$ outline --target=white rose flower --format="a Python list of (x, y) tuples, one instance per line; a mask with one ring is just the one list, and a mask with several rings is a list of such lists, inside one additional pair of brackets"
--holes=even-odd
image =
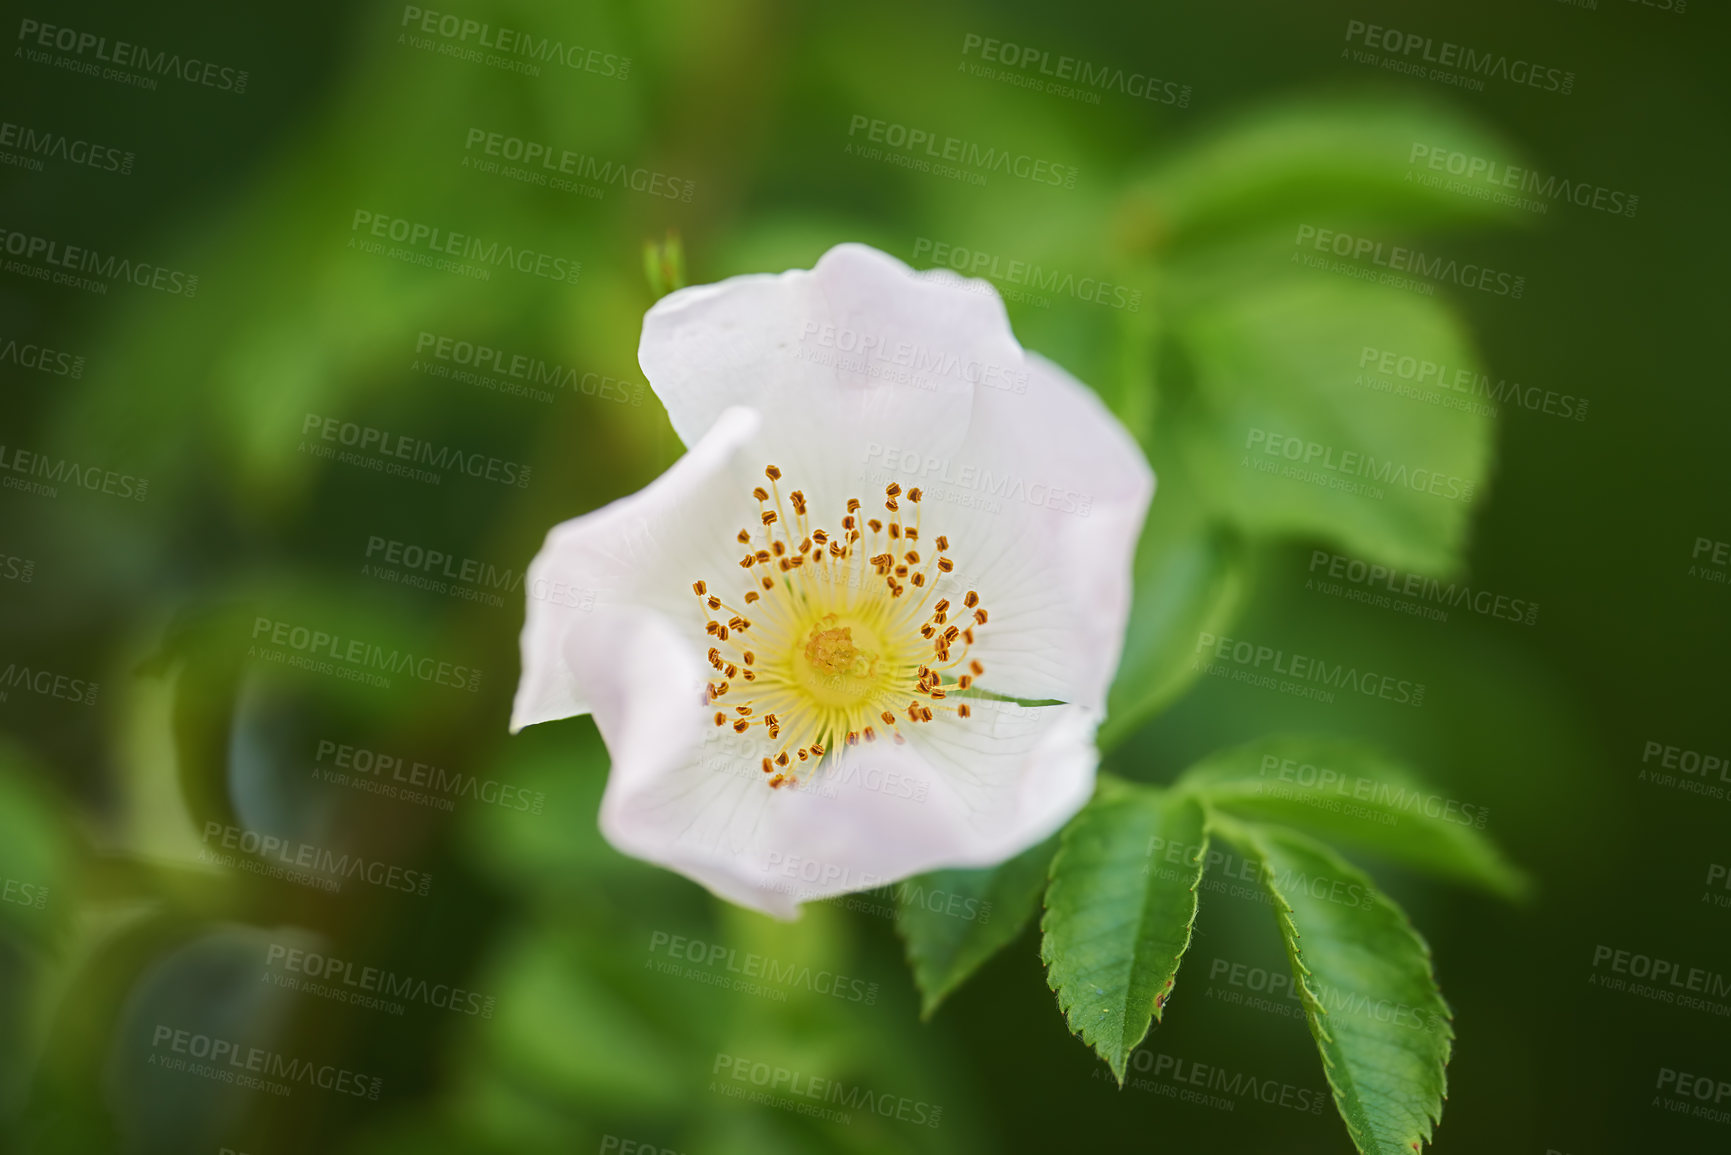
[(999, 296), (983, 282), (915, 272), (878, 250), (849, 243), (828, 251), (811, 271), (744, 276), (667, 295), (645, 316), (640, 364), (689, 451), (648, 488), (553, 528), (528, 572), (528, 587), (592, 590), (593, 600), (529, 598), (511, 728), (592, 712), (613, 761), (599, 819), (615, 848), (685, 874), (725, 899), (787, 919), (801, 902), (883, 885), (935, 868), (993, 865), (1049, 837), (1091, 796), (1098, 757), (1093, 740), (1120, 652), (1130, 603), (1132, 557), (1155, 481), (1134, 441), (1088, 388), (1015, 342)]

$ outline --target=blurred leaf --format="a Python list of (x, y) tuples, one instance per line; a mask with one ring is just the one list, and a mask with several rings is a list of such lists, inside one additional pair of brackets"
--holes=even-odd
[[(899, 885), (897, 923), (922, 1001), (922, 1018), (930, 1018), (942, 1001), (1003, 947), (1017, 939), (1036, 908), (1058, 840), (1054, 837), (997, 866), (985, 869), (937, 871), (912, 878)], [(935, 910), (929, 903), (930, 896), (943, 896), (945, 901)], [(956, 912), (953, 899), (960, 899), (966, 914)]]
[(1358, 1150), (1366, 1155), (1411, 1155), (1429, 1140), (1446, 1096), (1446, 1067), (1452, 1044), (1451, 1013), (1434, 982), (1429, 949), (1401, 910), (1363, 875), (1324, 846), (1296, 832), (1277, 827), (1241, 825), (1211, 814), (1209, 825), (1257, 861), (1261, 880), (1272, 900), (1294, 975), (1337, 1107)]
[(1172, 244), (1203, 239), (1227, 231), (1326, 214), (1360, 224), (1413, 226), (1453, 221), (1511, 220), (1522, 217), (1519, 211), (1482, 199), (1424, 186), (1419, 177), (1437, 174), (1425, 165), (1430, 156), (1453, 152), (1518, 163), (1516, 151), (1482, 125), (1443, 105), (1377, 95), (1313, 101), (1288, 100), (1254, 111), (1192, 145), (1142, 180), (1127, 199), (1126, 218), (1133, 237), (1151, 244)]
[(597, 820), (608, 771), (608, 756), (592, 720), (584, 719), (553, 726), (533, 727), (505, 742), (492, 775), (510, 783), (533, 802), (531, 812), (498, 806), (474, 809), (461, 825), (470, 859), (516, 894), (529, 895), (543, 891), (553, 894), (567, 911), (571, 902), (606, 898), (595, 893), (598, 879), (620, 880), (624, 874), (650, 879), (667, 873), (621, 854), (602, 839)]
[(1301, 277), (1282, 272), (1234, 294), (1205, 301), (1182, 319), (1178, 338), (1194, 372), (1194, 390), (1182, 414), (1190, 433), (1182, 442), (1202, 493), (1221, 514), (1256, 534), (1321, 537), (1363, 557), (1428, 572), (1448, 572), (1458, 564), (1471, 506), (1490, 470), (1493, 424), (1486, 416), (1379, 389), (1375, 368), (1365, 369), (1367, 350), (1385, 351), (1447, 368), (1441, 372), (1477, 371), (1476, 359), (1464, 333), (1449, 311), (1436, 301), (1322, 273)]
[(54, 940), (54, 928), (66, 924), (74, 899), (70, 891), (74, 838), (61, 804), (38, 782), (48, 777), (25, 751), (8, 740), (0, 739), (0, 933), (8, 933), (38, 947), (46, 947)]
[(497, 1015), (482, 1036), (490, 1042), (493, 1060), (521, 1081), (556, 1098), (570, 1097), (620, 1110), (672, 1111), (682, 1102), (681, 1086), (672, 1073), (690, 1068), (691, 1055), (599, 978), (563, 935), (549, 930), (533, 930), (511, 943), (483, 989), (499, 989)]
[[(1205, 855), (1203, 812), (1195, 800), (1144, 787), (1106, 781), (1099, 795), (1066, 828), (1052, 867), (1043, 922), (1042, 957), (1048, 967), (1048, 979), (1071, 1028), (1106, 1061), (1122, 1086), (1129, 1057), (1161, 1014), (1182, 957), (1191, 940)], [(1182, 869), (1154, 868), (1151, 850), (1157, 840), (1195, 850)]]
[(1528, 881), (1479, 830), (1484, 817), (1479, 808), (1442, 796), (1392, 756), (1364, 743), (1327, 737), (1292, 735), (1258, 740), (1205, 758), (1185, 773), (1175, 788), (1194, 791), (1211, 807), (1242, 817), (1282, 823), (1374, 852), (1390, 860), (1437, 875), (1457, 879), (1508, 897), (1520, 897)]
[(115, 1085), (109, 1068), (119, 1054), (122, 1029), (145, 975), (196, 937), (204, 924), (150, 902), (85, 907), (75, 924), (72, 940), (58, 958), (51, 982), (39, 993), (42, 1048), (36, 1059), (27, 1101), (16, 1129), (22, 1149), (52, 1155), (124, 1150), (117, 1131), (119, 1108), (110, 1093)]
[(1151, 716), (1182, 693), (1200, 673), (1193, 658), (1196, 640), (1203, 632), (1218, 632), (1236, 611), (1243, 584), (1244, 556), (1242, 545), (1229, 530), (1204, 522), (1193, 496), (1182, 491), (1183, 481), (1163, 475), (1137, 550), (1133, 598), (1122, 657), (1108, 698), (1107, 717), (1096, 739), (1102, 753), (1113, 750)]

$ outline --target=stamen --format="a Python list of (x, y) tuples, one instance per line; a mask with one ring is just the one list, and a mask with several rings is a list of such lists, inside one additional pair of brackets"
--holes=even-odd
[[(948, 537), (936, 536), (930, 558), (917, 548), (923, 491), (888, 483), (883, 493), (888, 519), (859, 519), (860, 499), (847, 498), (838, 535), (809, 523), (810, 505), (803, 490), (791, 490), (784, 507), (778, 466), (763, 471), (771, 486), (751, 489), (759, 508), (760, 535), (739, 528), (735, 541), (749, 548), (738, 564), (753, 576), (740, 604), (751, 608), (755, 622), (697, 580), (691, 585), (703, 615), (705, 633), (720, 644), (707, 648), (707, 663), (724, 677), (706, 687), (705, 701), (716, 702), (734, 691), (733, 680), (743, 681), (728, 710), (713, 713), (717, 728), (731, 724), (737, 740), (775, 744), (756, 752), (771, 787), (796, 786), (848, 747), (885, 738), (900, 744), (907, 740), (897, 723), (929, 724), (948, 693), (969, 689), (984, 671), (979, 661), (968, 662), (965, 648), (988, 618), (975, 590), (962, 599), (973, 620), (950, 625), (951, 599), (934, 597), (939, 577), (954, 572)], [(971, 716), (966, 703), (939, 708), (961, 720)], [(900, 520), (902, 499), (915, 506), (911, 525)], [(781, 745), (784, 728), (791, 740)]]

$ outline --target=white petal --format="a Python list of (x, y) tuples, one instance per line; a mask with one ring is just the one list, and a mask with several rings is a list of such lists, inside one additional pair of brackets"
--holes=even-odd
[(1155, 480), (1135, 442), (1093, 393), (1055, 365), (1017, 346), (999, 297), (983, 282), (916, 274), (901, 262), (863, 245), (842, 245), (828, 251), (813, 270), (741, 277), (671, 294), (646, 316), (639, 360), (682, 438), (691, 443), (727, 404), (749, 404), (765, 415), (754, 449), (810, 497), (815, 523), (836, 530), (837, 508), (849, 497), (861, 497), (869, 516), (878, 516), (885, 483), (923, 488), (922, 541), (948, 536), (957, 571), (935, 587), (940, 597), (978, 590), (992, 618), (971, 654), (989, 667), (983, 686), (1018, 698), (1064, 701), (1101, 709), (1121, 652), (1131, 588), (1130, 566)]
[(857, 468), (868, 443), (889, 439), (906, 444), (910, 429), (918, 432), (923, 450), (938, 454), (956, 446), (966, 432), (975, 381), (1020, 379), (1024, 360), (996, 294), (972, 292), (915, 275), (902, 262), (866, 246), (848, 243), (828, 250), (812, 270), (738, 277), (669, 294), (645, 316), (639, 361), (682, 440), (692, 445), (728, 406), (748, 406), (765, 414), (765, 440), (788, 456), (813, 432), (820, 438), (805, 461), (790, 455), (780, 466), (837, 463)]
[(552, 528), (525, 577), (527, 610), (521, 637), (522, 673), (513, 706), (510, 730), (588, 712), (592, 704), (565, 662), (566, 642), (582, 625), (625, 606), (650, 606), (693, 625), (693, 639), (702, 638), (703, 619), (690, 589), (693, 580), (717, 580), (737, 568), (736, 546), (730, 529), (750, 507), (750, 482), (739, 472), (738, 451), (755, 435), (760, 421), (752, 411), (740, 409), (723, 413), (706, 437), (645, 489)]
[[(1134, 550), (1154, 489), (1154, 476), (1135, 441), (1094, 393), (1051, 362), (1030, 353), (1026, 393), (979, 390), (967, 443), (938, 469), (900, 475), (902, 485), (921, 484), (926, 492), (924, 517), (934, 530), (946, 523), (961, 585), (976, 588), (989, 612), (989, 623), (979, 628), (969, 654), (987, 667), (982, 687), (1020, 698), (1061, 700), (1101, 711), (1121, 653), (1130, 604)], [(951, 507), (973, 515), (951, 519)]]
[(757, 763), (759, 745), (711, 725), (694, 704), (706, 671), (683, 631), (651, 611), (622, 610), (585, 625), (568, 639), (568, 660), (589, 700), (613, 761), (601, 813), (601, 830), (616, 848), (690, 876), (721, 897), (786, 919), (801, 902), (883, 885), (934, 868), (994, 864), (1046, 838), (1074, 813), (1091, 794), (1096, 763), (1093, 716), (1077, 707), (1028, 708), (994, 703), (973, 718), (910, 727), (916, 738), (901, 746), (885, 740), (846, 749), (838, 763), (799, 788), (770, 789)]

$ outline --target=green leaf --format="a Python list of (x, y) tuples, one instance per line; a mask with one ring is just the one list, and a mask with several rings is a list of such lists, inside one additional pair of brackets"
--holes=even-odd
[[(1191, 939), (1205, 857), (1206, 838), (1201, 807), (1192, 799), (1158, 790), (1106, 780), (1099, 795), (1066, 827), (1052, 865), (1043, 921), (1042, 956), (1048, 968), (1048, 980), (1073, 1032), (1096, 1049), (1122, 1085), (1129, 1057), (1162, 1013), (1181, 959)], [(1155, 850), (1175, 845), (1184, 848), (1182, 867), (1157, 866)]]
[(1208, 524), (1190, 499), (1167, 500), (1168, 480), (1166, 476), (1137, 549), (1133, 600), (1122, 658), (1108, 698), (1107, 718), (1096, 738), (1102, 752), (1114, 749), (1152, 715), (1179, 695), (1201, 672), (1192, 658), (1196, 639), (1204, 632), (1219, 632), (1237, 607), (1245, 565), (1243, 543), (1225, 527)]
[(63, 802), (38, 782), (50, 778), (24, 747), (9, 740), (0, 741), (0, 939), (9, 933), (39, 946), (47, 946), (75, 909), (75, 898), (69, 891), (76, 847)]
[(1262, 883), (1271, 897), (1294, 976), (1339, 1111), (1358, 1150), (1366, 1155), (1414, 1155), (1430, 1139), (1446, 1096), (1446, 1067), (1453, 1039), (1451, 1013), (1435, 983), (1429, 949), (1401, 910), (1362, 874), (1323, 845), (1298, 832), (1274, 826), (1248, 826), (1211, 813), (1209, 825), (1257, 861)]
[(923, 1018), (930, 1018), (944, 999), (996, 953), (1019, 936), (1036, 907), (1059, 841), (1056, 836), (1003, 863), (988, 869), (936, 871), (912, 878), (898, 886), (897, 928), (905, 942), (907, 957), (921, 994)]
[(1518, 164), (1522, 160), (1512, 147), (1477, 123), (1440, 105), (1380, 96), (1289, 102), (1249, 113), (1166, 162), (1138, 184), (1128, 201), (1148, 240), (1169, 245), (1197, 240), (1230, 230), (1329, 214), (1363, 225), (1403, 225), (1521, 219), (1521, 211), (1428, 184), (1430, 158), (1455, 153)]
[(1527, 891), (1528, 881), (1481, 832), (1489, 810), (1477, 804), (1461, 801), (1431, 787), (1390, 754), (1360, 742), (1316, 736), (1286, 735), (1260, 739), (1207, 757), (1185, 773), (1177, 787), (1196, 792), (1211, 807), (1245, 818), (1283, 823), (1429, 873), (1465, 882), (1516, 899)]
[[(1207, 294), (1173, 323), (1193, 376), (1192, 388), (1178, 412), (1189, 434), (1180, 441), (1200, 489), (1219, 515), (1256, 534), (1323, 538), (1358, 556), (1425, 572), (1447, 573), (1458, 565), (1472, 506), (1490, 472), (1494, 424), (1491, 416), (1460, 407), (1449, 383), (1472, 379), (1479, 366), (1464, 330), (1444, 304), (1425, 297), (1263, 258), (1246, 269), (1239, 291)], [(1379, 371), (1384, 352), (1397, 371)]]

